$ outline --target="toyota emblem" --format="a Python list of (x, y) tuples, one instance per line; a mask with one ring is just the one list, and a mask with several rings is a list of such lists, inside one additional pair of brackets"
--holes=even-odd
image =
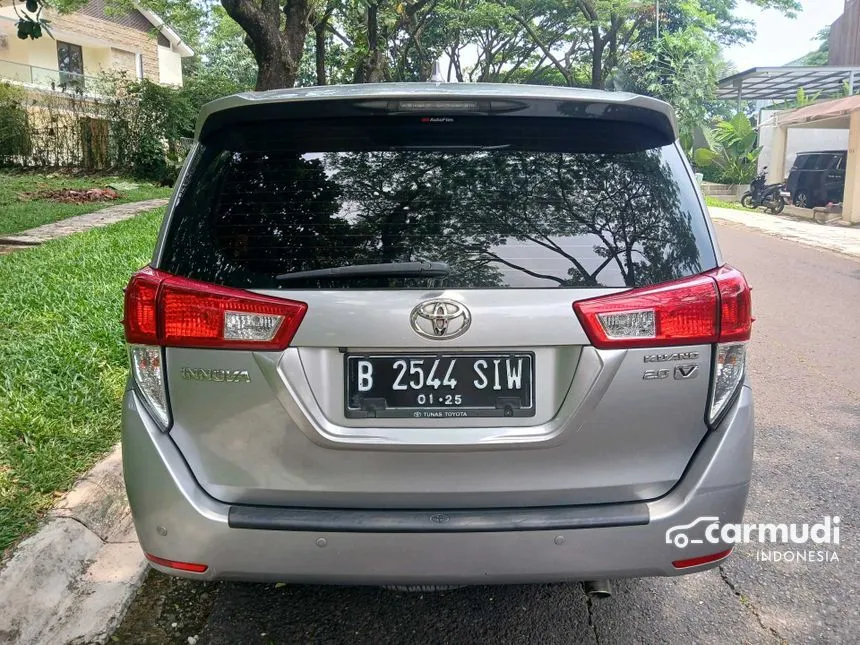
[(413, 330), (422, 337), (434, 340), (447, 340), (456, 338), (464, 334), (468, 329), (471, 323), (471, 316), (469, 310), (462, 304), (456, 301), (448, 299), (434, 299), (419, 303), (412, 310), (410, 320)]

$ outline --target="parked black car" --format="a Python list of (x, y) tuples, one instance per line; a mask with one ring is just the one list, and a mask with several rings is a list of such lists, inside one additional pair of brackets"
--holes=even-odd
[(792, 203), (796, 206), (807, 208), (824, 205), (830, 202), (837, 203), (843, 200), (847, 151), (817, 151), (815, 152), (803, 152), (798, 155), (791, 169), (786, 186), (788, 191), (791, 195)]

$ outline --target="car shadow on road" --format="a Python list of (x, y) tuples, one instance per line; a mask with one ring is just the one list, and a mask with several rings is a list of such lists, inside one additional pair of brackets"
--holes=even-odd
[(198, 645), (297, 643), (449, 644), (616, 643), (650, 642), (687, 643), (695, 633), (701, 642), (776, 642), (716, 569), (692, 576), (614, 581), (614, 598), (588, 600), (579, 583), (472, 587), (436, 592), (404, 592), (371, 587), (349, 587), (229, 583), (198, 583), (151, 572), (143, 590), (111, 642)]
[(222, 586), (200, 643), (436, 643), (595, 643), (585, 596), (578, 584), (472, 587), (440, 592), (403, 592), (369, 587), (276, 586), (226, 583)]

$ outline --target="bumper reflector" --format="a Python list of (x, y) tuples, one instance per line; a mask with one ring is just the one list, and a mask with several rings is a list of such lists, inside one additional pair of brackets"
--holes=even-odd
[(714, 562), (727, 557), (731, 554), (733, 547), (726, 550), (716, 553), (688, 559), (673, 561), (672, 563), (673, 567), (680, 569), (693, 567)]
[(169, 568), (196, 573), (204, 573), (208, 568), (208, 566), (204, 564), (199, 564), (176, 561), (166, 559), (155, 556), (148, 553), (144, 553), (145, 557), (151, 562)]

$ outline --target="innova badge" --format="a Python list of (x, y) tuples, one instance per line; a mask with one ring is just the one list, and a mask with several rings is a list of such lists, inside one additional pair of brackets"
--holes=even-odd
[(182, 378), (186, 380), (219, 382), (232, 383), (250, 383), (251, 381), (248, 370), (212, 369), (181, 367), (180, 370)]
[(464, 304), (448, 299), (434, 299), (422, 302), (414, 307), (410, 316), (410, 322), (413, 330), (422, 337), (434, 340), (448, 340), (456, 338), (464, 334), (468, 329), (471, 323), (471, 314)]

